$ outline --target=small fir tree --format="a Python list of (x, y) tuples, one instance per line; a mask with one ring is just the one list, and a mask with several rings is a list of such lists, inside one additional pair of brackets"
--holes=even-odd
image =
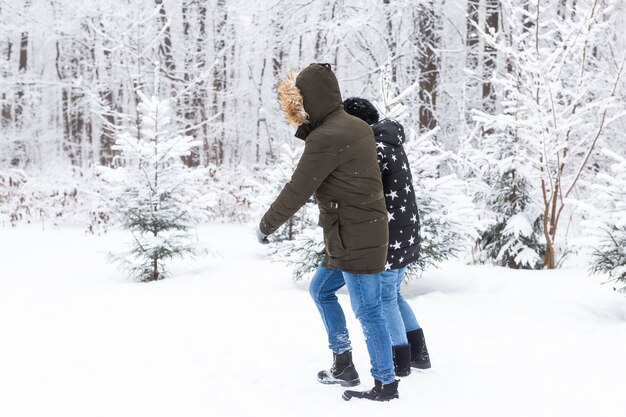
[(480, 259), (492, 261), (501, 266), (517, 269), (538, 269), (542, 267), (543, 253), (545, 249), (541, 239), (542, 224), (540, 214), (530, 195), (530, 185), (526, 178), (516, 168), (508, 167), (497, 177), (488, 194), (483, 197), (485, 202), (493, 217), (493, 221), (489, 227), (483, 231), (477, 243), (480, 251)]
[(498, 265), (516, 269), (542, 269), (545, 252), (545, 242), (543, 235), (542, 211), (536, 193), (536, 188), (531, 185), (538, 181), (532, 167), (528, 163), (528, 148), (522, 137), (517, 136), (517, 130), (505, 128), (501, 130), (497, 127), (499, 115), (492, 116), (483, 114), (477, 118), (482, 124), (485, 130), (483, 141), (485, 150), (474, 153), (475, 165), (479, 167), (478, 180), (483, 183), (475, 195), (475, 202), (481, 209), (487, 225), (481, 230), (477, 245), (477, 261), (482, 262), (492, 262)]
[(602, 225), (603, 237), (592, 256), (591, 272), (596, 273), (606, 273), (612, 281), (619, 285), (616, 289), (626, 293), (626, 158), (613, 152), (604, 151), (617, 162), (611, 166), (613, 175), (599, 175), (599, 179), (604, 183), (597, 186), (600, 200), (611, 202), (609, 209), (604, 212)]
[(169, 102), (155, 97), (148, 97), (140, 93), (141, 101), (139, 105), (140, 125), (135, 134), (124, 133), (117, 138), (115, 148), (120, 154), (121, 167), (114, 169), (119, 184), (114, 191), (115, 208), (121, 217), (123, 228), (130, 231), (133, 236), (132, 247), (128, 252), (118, 255), (117, 259), (135, 280), (146, 282), (162, 279), (167, 276), (166, 262), (172, 258), (196, 254), (198, 249), (189, 230), (200, 220), (202, 213), (199, 208), (204, 204), (198, 193), (199, 188), (194, 186), (197, 182), (199, 170), (195, 172), (185, 167), (180, 158), (189, 156), (192, 148), (198, 144), (191, 137), (178, 134), (173, 130)]

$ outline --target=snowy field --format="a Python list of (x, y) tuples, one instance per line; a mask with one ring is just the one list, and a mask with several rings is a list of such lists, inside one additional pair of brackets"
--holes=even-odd
[[(264, 248), (256, 243), (252, 225), (213, 225), (200, 228), (198, 237), (212, 249), (214, 255), (172, 264), (172, 278), (151, 284), (131, 283), (107, 261), (107, 252), (120, 249), (126, 235), (114, 231), (102, 237), (87, 236), (80, 229), (0, 229), (0, 417), (80, 417), (337, 416), (556, 417), (624, 416), (624, 388), (626, 384), (626, 299), (580, 269), (533, 272), (448, 264), (403, 289), (425, 331), (434, 368), (401, 379), (399, 400), (384, 404), (341, 400), (342, 387), (321, 385), (314, 379), (318, 371), (329, 366), (331, 358), (321, 320), (308, 294), (306, 282), (294, 284), (286, 267), (264, 261)], [(345, 294), (340, 296), (348, 317), (362, 389), (373, 386), (364, 341)]]

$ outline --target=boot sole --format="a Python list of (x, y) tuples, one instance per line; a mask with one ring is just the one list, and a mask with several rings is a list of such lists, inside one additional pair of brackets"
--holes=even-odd
[(356, 386), (360, 384), (360, 379), (358, 378), (353, 380), (348, 381), (338, 380), (322, 380), (318, 379), (318, 381), (322, 384), (329, 385), (333, 385), (338, 384), (343, 387), (352, 387)]
[(358, 395), (362, 393), (358, 392), (346, 391), (342, 394), (342, 399), (346, 400), (344, 401), (349, 401), (353, 398), (366, 399), (374, 401), (383, 402), (391, 401), (391, 400), (400, 398), (398, 394), (396, 394), (390, 398), (378, 399), (371, 399), (360, 395)]
[(417, 363), (413, 362), (409, 365), (413, 368), (422, 369), (429, 369), (431, 368), (431, 364), (430, 362), (422, 363)]

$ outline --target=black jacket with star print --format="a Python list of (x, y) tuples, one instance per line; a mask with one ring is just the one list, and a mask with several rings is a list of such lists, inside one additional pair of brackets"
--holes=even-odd
[(420, 248), (419, 225), (420, 227), (419, 217), (411, 173), (407, 156), (402, 145), (405, 140), (404, 127), (399, 123), (390, 119), (383, 119), (372, 126), (377, 144), (378, 160), (381, 173), (389, 221), (389, 242), (386, 269), (398, 269), (418, 260)]

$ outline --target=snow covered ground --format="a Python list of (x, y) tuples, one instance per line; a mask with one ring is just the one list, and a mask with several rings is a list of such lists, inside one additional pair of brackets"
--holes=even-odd
[[(449, 263), (403, 289), (425, 331), (433, 365), (432, 370), (416, 372), (400, 381), (400, 400), (385, 404), (341, 400), (341, 387), (320, 385), (315, 379), (316, 372), (331, 365), (321, 320), (306, 290), (307, 283), (292, 283), (288, 268), (264, 261), (264, 248), (256, 243), (251, 225), (211, 225), (199, 229), (199, 238), (215, 251), (213, 255), (173, 264), (171, 279), (149, 284), (131, 283), (107, 261), (107, 252), (120, 249), (126, 235), (115, 231), (101, 237), (87, 236), (80, 229), (62, 228), (43, 232), (36, 228), (0, 229), (0, 417), (13, 417), (272, 416), (392, 416), (597, 417), (622, 415), (626, 372), (626, 299), (577, 268), (554, 271), (513, 271), (499, 268), (467, 266)], [(346, 309), (363, 390), (372, 386), (364, 341), (344, 293), (340, 299)]]

